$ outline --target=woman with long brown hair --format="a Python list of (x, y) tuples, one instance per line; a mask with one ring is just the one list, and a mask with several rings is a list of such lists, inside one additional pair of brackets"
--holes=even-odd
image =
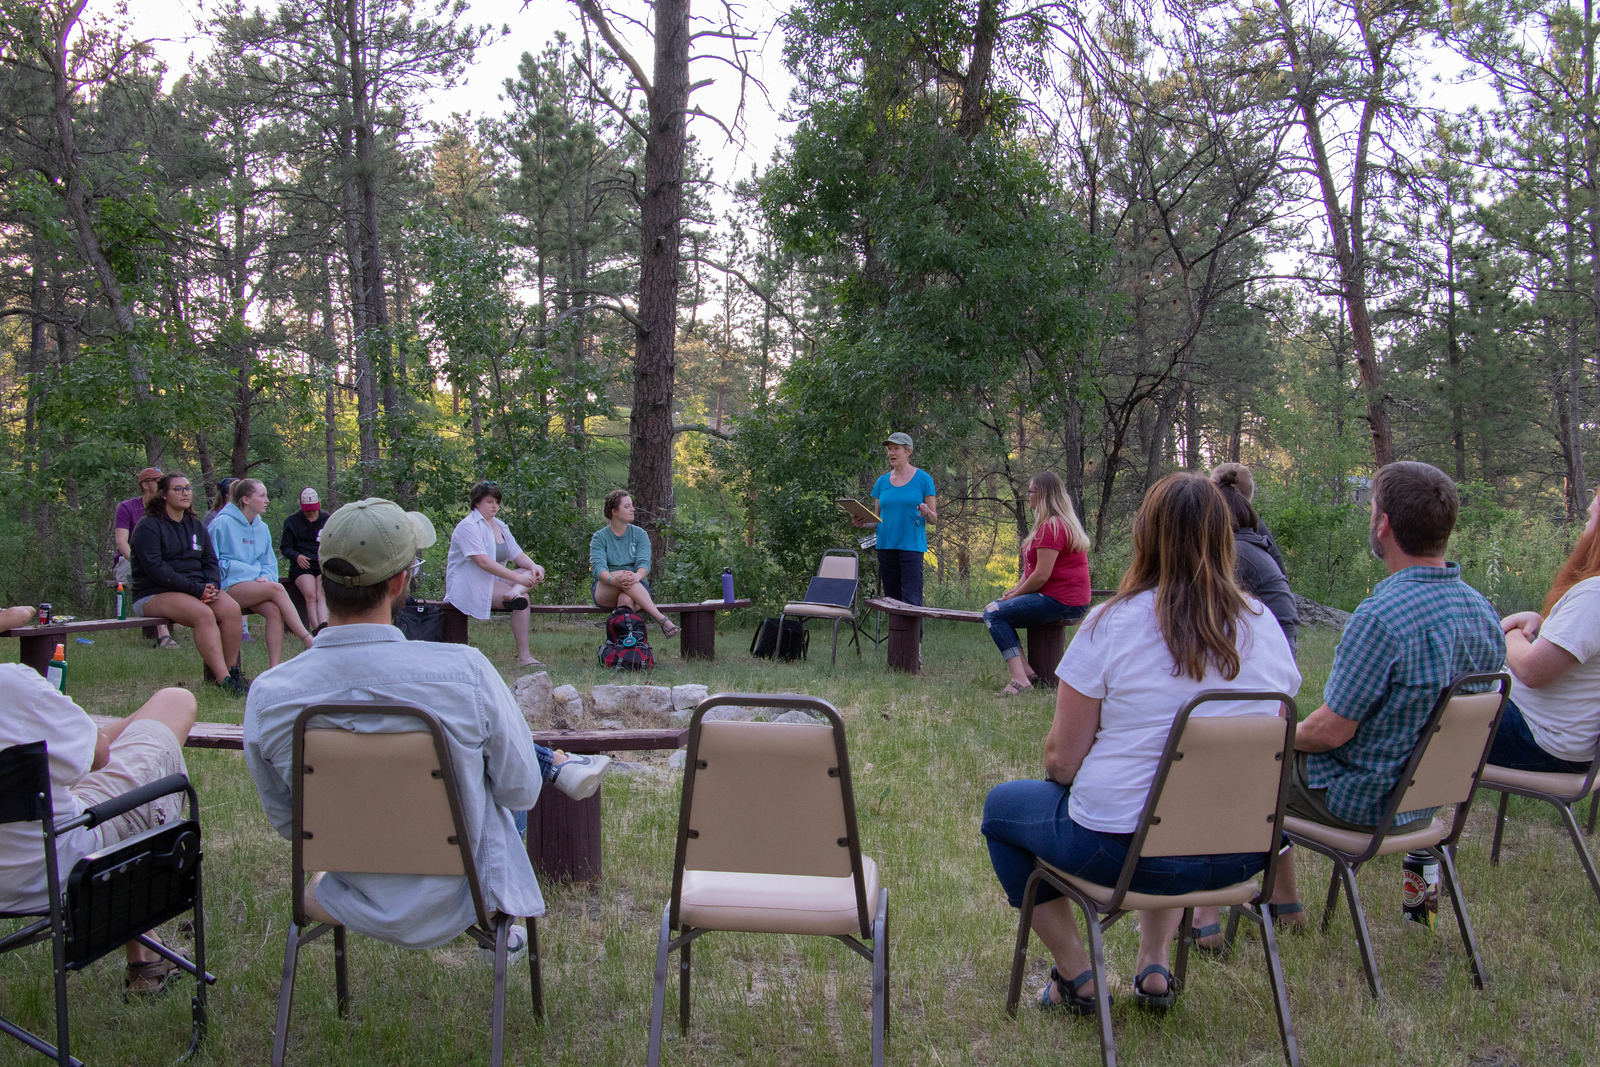
[[(1202, 475), (1173, 473), (1150, 488), (1133, 525), (1133, 558), (1113, 598), (1095, 610), (1078, 630), (1058, 669), (1057, 711), (1044, 746), (1045, 780), (1007, 781), (989, 792), (982, 825), (997, 874), (1013, 907), (1019, 906), (1036, 856), (1073, 875), (1104, 885), (1115, 884), (1176, 714), (1198, 692), (1223, 687), (1296, 693), (1301, 679), (1283, 632), (1271, 614), (1236, 585), (1232, 518), (1219, 490)], [(1095, 1010), (1092, 971), (1068, 901), (1041, 885), (1032, 925), (1054, 957), (1051, 979), (1040, 995), (1040, 1006), (1087, 1014)], [(1176, 894), (1235, 885), (1264, 868), (1266, 854), (1144, 858), (1129, 887), (1137, 892)], [(1183, 912), (1169, 909), (1141, 912), (1135, 1002), (1161, 1011), (1173, 1003), (1168, 953)], [(1207, 703), (1195, 715), (1281, 715), (1277, 702)]]
[(1513, 676), (1512, 689), (1488, 761), (1501, 767), (1542, 772), (1583, 773), (1588, 770), (1600, 737), (1600, 647), (1600, 495), (1589, 504), (1587, 526), (1559, 572), (1540, 612), (1520, 612), (1501, 620), (1506, 642), (1506, 664)]

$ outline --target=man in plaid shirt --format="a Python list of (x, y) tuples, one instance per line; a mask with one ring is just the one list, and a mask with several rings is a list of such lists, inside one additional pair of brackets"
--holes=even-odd
[[(1500, 671), (1506, 653), (1498, 615), (1487, 600), (1462, 580), (1459, 565), (1443, 558), (1460, 507), (1456, 486), (1446, 474), (1429, 464), (1402, 461), (1381, 468), (1374, 479), (1370, 544), (1391, 573), (1355, 611), (1346, 626), (1324, 692), (1324, 704), (1298, 725), (1295, 741), (1297, 753), (1286, 810), (1291, 815), (1348, 830), (1370, 832), (1376, 824), (1441, 692), (1460, 673)], [(1291, 852), (1280, 867), (1278, 899), (1273, 912), (1290, 925), (1302, 925)], [(1398, 813), (1396, 826), (1433, 816), (1433, 809)], [(1195, 932), (1208, 940), (1219, 930), (1211, 920)]]

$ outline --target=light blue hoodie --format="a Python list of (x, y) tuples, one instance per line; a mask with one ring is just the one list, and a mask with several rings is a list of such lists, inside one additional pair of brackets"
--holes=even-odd
[(236, 504), (228, 503), (207, 528), (218, 558), (223, 589), (241, 582), (255, 580), (263, 575), (275, 581), (279, 578), (278, 563), (267, 524), (258, 516), (253, 522), (248, 521)]

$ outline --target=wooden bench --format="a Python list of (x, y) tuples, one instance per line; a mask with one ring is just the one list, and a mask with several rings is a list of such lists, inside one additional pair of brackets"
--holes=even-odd
[[(919, 674), (921, 662), (920, 644), (922, 619), (983, 623), (983, 612), (912, 605), (893, 598), (868, 598), (866, 606), (889, 615), (887, 659), (889, 668), (912, 674)], [(1057, 683), (1055, 671), (1065, 651), (1067, 622), (1059, 621), (1039, 626), (1026, 627), (1026, 659), (1041, 683), (1053, 689)], [(1092, 597), (1111, 596), (1114, 590), (1092, 590)]]
[[(573, 801), (555, 788), (543, 788), (529, 819), (525, 843), (531, 863), (542, 878), (569, 881), (597, 881), (602, 874), (601, 800), (603, 789), (583, 801)], [(594, 754), (626, 751), (675, 750), (687, 745), (687, 728), (593, 731), (531, 731), (535, 743), (574, 754)], [(188, 736), (185, 747), (243, 751), (243, 725), (196, 721)], [(122, 721), (116, 717), (91, 715), (98, 728)]]
[[(706, 603), (657, 604), (657, 608), (664, 614), (680, 615), (680, 654), (683, 659), (715, 660), (715, 612), (749, 607), (751, 603), (747, 598), (732, 601), (717, 601)], [(469, 617), (444, 601), (425, 601), (424, 603), (441, 604), (445, 610), (445, 642), (468, 644)], [(531, 604), (529, 610), (536, 614), (594, 614), (609, 615), (613, 609), (598, 607), (592, 604), (552, 605)]]
[(172, 624), (166, 618), (141, 616), (122, 619), (75, 620), (71, 622), (20, 627), (0, 631), (0, 637), (15, 637), (20, 639), (19, 661), (35, 669), (41, 676), (45, 675), (57, 643), (70, 644), (75, 636), (94, 632), (147, 627)]

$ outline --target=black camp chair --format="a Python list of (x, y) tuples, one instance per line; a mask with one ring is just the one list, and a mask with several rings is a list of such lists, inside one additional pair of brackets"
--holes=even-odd
[(839, 628), (842, 622), (849, 622), (859, 657), (861, 653), (859, 626), (855, 616), (855, 603), (859, 585), (859, 554), (850, 550), (827, 550), (820, 561), (818, 573), (810, 580), (804, 601), (787, 603), (779, 617), (779, 634), (785, 617), (816, 618), (833, 621), (833, 648), (831, 662), (836, 664)]

